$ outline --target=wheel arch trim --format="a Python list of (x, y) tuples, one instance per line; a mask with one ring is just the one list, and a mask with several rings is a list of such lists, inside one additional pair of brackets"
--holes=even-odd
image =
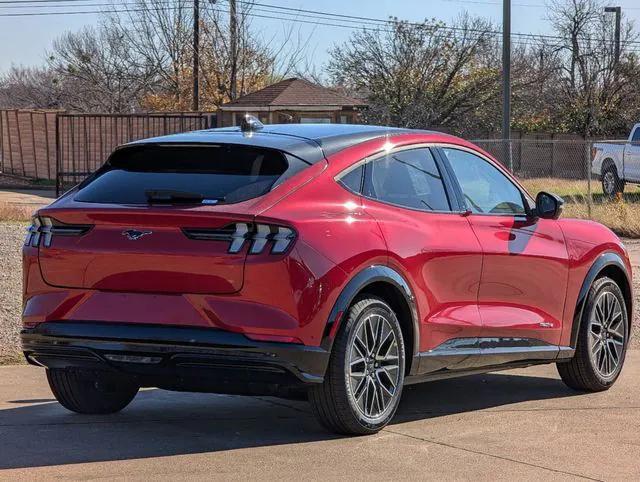
[(620, 255), (614, 252), (609, 251), (601, 254), (597, 257), (589, 269), (584, 279), (577, 298), (571, 330), (570, 346), (575, 349), (576, 348), (577, 340), (589, 291), (593, 283), (603, 271), (609, 267), (614, 267), (618, 269), (623, 273), (626, 282), (626, 286), (619, 286), (624, 296), (627, 309), (628, 323), (632, 325), (633, 307), (633, 296), (631, 290), (631, 280), (626, 266)]
[[(324, 333), (322, 345), (325, 349), (330, 349), (334, 338), (330, 335), (337, 328), (334, 323), (339, 323), (342, 316), (346, 313), (353, 301), (366, 287), (378, 282), (384, 282), (392, 285), (401, 293), (409, 308), (413, 337), (413, 350), (412, 357), (416, 358), (418, 354), (419, 342), (419, 321), (415, 296), (409, 284), (403, 276), (391, 267), (383, 265), (372, 265), (360, 271), (349, 280), (338, 297), (330, 313)], [(416, 366), (413, 362), (412, 368)]]

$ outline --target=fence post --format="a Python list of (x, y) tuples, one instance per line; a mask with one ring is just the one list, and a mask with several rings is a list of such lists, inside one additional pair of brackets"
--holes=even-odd
[(556, 140), (553, 135), (551, 141), (552, 150), (551, 155), (551, 177), (554, 177), (556, 172), (556, 154), (557, 156), (556, 147)]
[(0, 173), (4, 173), (4, 132), (3, 115), (3, 111), (0, 110)]
[(43, 116), (44, 123), (45, 139), (46, 158), (47, 166), (47, 179), (51, 179), (52, 172), (51, 171), (51, 162), (49, 132), (48, 113), (44, 111)]
[(592, 180), (591, 157), (591, 141), (585, 139), (585, 151), (586, 156), (585, 156), (587, 168), (587, 179), (588, 183), (587, 187), (588, 195), (587, 204), (588, 214), (588, 218), (592, 220), (592, 185), (591, 187)]
[(39, 177), (38, 172), (38, 165), (36, 145), (34, 124), (33, 111), (30, 111), (29, 114), (31, 132), (32, 150), (33, 154), (34, 170), (34, 174), (36, 179), (40, 178)]
[(56, 113), (55, 116), (55, 163), (56, 169), (55, 173), (56, 185), (56, 197), (60, 197), (61, 185), (61, 148), (60, 129), (59, 122), (60, 114)]
[(26, 177), (26, 173), (24, 156), (23, 151), (22, 140), (20, 128), (20, 121), (18, 112), (18, 108), (14, 110), (16, 124), (16, 128), (20, 158), (20, 161), (22, 165), (22, 171), (23, 177)]

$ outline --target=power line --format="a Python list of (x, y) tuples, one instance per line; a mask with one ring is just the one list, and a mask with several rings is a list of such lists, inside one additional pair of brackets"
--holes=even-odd
[[(89, 3), (69, 5), (63, 5), (56, 2), (55, 4), (43, 6), (43, 5), (0, 5), (0, 11), (8, 9), (40, 8), (50, 9), (55, 8), (73, 8), (90, 7), (94, 8), (101, 7), (113, 7), (115, 6), (113, 2), (107, 3)], [(138, 3), (123, 2), (118, 4), (118, 7), (127, 6), (135, 7), (141, 5)], [(174, 3), (171, 0), (164, 0), (162, 3), (166, 5)], [(79, 0), (85, 2), (90, 0)], [(103, 0), (94, 0), (97, 1), (105, 1)], [(62, 0), (66, 2), (70, 0)], [(49, 13), (44, 11), (41, 13)]]
[[(252, 9), (264, 13), (245, 12), (244, 14), (251, 17), (307, 24), (342, 28), (371, 30), (383, 32), (393, 32), (394, 21), (371, 17), (358, 16), (313, 10), (295, 8), (263, 3), (237, 0), (238, 3), (246, 5)], [(476, 34), (470, 38), (477, 40), (488, 35), (497, 37), (503, 33), (498, 30), (468, 29), (460, 27), (441, 25), (435, 25), (433, 28), (436, 38), (454, 38), (455, 33)], [(85, 1), (83, 5), (76, 3), (74, 7), (93, 7), (106, 6), (113, 7), (113, 4), (86, 4), (87, 0), (0, 0), (0, 8), (10, 8), (2, 5), (13, 4), (37, 3), (44, 4), (59, 4), (57, 5), (39, 5), (43, 8), (61, 7), (60, 3), (77, 2)], [(3, 13), (0, 9), (0, 17), (27, 17), (94, 14), (104, 13), (104, 10), (73, 10), (61, 12), (53, 11)], [(530, 45), (531, 41), (541, 42), (550, 41), (565, 41), (569, 39), (560, 36), (539, 34), (512, 32), (513, 43), (517, 45)], [(167, 5), (163, 8), (156, 8), (152, 6), (138, 7), (139, 4), (125, 3), (117, 6), (125, 6), (130, 8), (114, 8), (109, 10), (110, 13), (130, 13), (150, 11), (177, 10), (181, 7), (171, 7)], [(625, 46), (640, 46), (640, 41), (626, 41)], [(422, 27), (425, 23), (406, 21), (402, 21), (409, 25)], [(581, 37), (580, 41), (594, 41), (601, 42), (601, 39), (595, 39), (588, 37)], [(227, 10), (213, 9), (213, 10), (229, 14)], [(636, 52), (639, 50), (627, 48), (627, 52)], [(447, 37), (441, 32), (451, 32)], [(604, 40), (604, 44), (614, 42)], [(283, 13), (289, 18), (282, 18)], [(562, 47), (556, 44), (551, 47)]]
[[(31, 3), (40, 4), (44, 4), (67, 3), (71, 3), (87, 1), (88, 0), (0, 0), (0, 4), (13, 4), (17, 5), (24, 4), (33, 4)], [(46, 7), (43, 5), (37, 5), (40, 6)], [(24, 5), (25, 7), (28, 5)]]
[[(264, 7), (261, 11), (265, 11), (264, 8), (268, 9), (288, 11), (304, 14), (303, 16), (308, 17), (308, 14), (317, 15), (328, 17), (343, 18), (342, 22), (352, 23), (359, 22), (365, 22), (392, 25), (393, 20), (362, 16), (348, 15), (322, 11), (297, 8), (288, 7), (258, 2), (254, 2), (243, 0), (236, 0), (240, 3), (249, 7), (253, 6)], [(511, 32), (512, 36), (537, 40), (543, 39), (554, 40), (568, 40), (567, 38), (555, 35)], [(458, 27), (442, 25), (438, 29), (479, 33), (484, 35), (491, 34), (498, 36), (502, 36), (502, 31), (498, 30), (468, 29)], [(404, 21), (409, 25), (418, 26), (425, 25), (420, 22)], [(584, 37), (580, 40), (589, 40), (600, 41), (600, 39), (595, 39), (588, 37)], [(627, 44), (635, 44), (640, 45), (640, 41), (628, 41)]]
[[(491, 5), (502, 6), (502, 2), (492, 1), (468, 0), (444, 0), (445, 2), (452, 3), (468, 4)], [(519, 4), (515, 3), (510, 5), (513, 7), (515, 6), (520, 7), (546, 8), (545, 4)]]
[[(488, 5), (494, 5), (498, 6), (503, 4), (501, 2), (493, 1), (469, 0), (443, 0), (443, 1), (451, 3), (467, 4)], [(522, 7), (543, 8), (547, 8), (547, 5), (543, 4), (512, 4), (512, 6)], [(623, 7), (627, 10), (640, 10), (640, 7)]]

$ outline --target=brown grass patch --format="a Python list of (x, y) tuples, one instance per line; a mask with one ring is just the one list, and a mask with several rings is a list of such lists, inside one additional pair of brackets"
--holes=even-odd
[[(587, 195), (589, 191), (588, 180), (581, 180), (554, 178), (533, 178), (531, 179), (522, 179), (520, 180), (524, 187), (528, 190), (531, 195), (535, 196), (538, 192), (543, 191), (551, 192), (565, 198), (581, 198)], [(603, 195), (601, 184), (597, 179), (591, 179), (591, 190), (592, 194), (599, 196)], [(564, 199), (568, 201), (571, 199)]]
[(547, 191), (560, 195), (565, 201), (563, 217), (590, 219), (605, 225), (621, 236), (640, 238), (640, 196), (636, 185), (627, 185), (623, 199), (612, 201), (606, 199), (602, 193), (601, 184), (598, 180), (592, 178), (591, 185), (592, 203), (590, 216), (589, 212), (588, 201), (589, 188), (587, 180), (579, 180), (552, 178), (533, 178), (520, 181), (534, 197), (539, 191)]
[(622, 201), (603, 203), (592, 204), (591, 215), (589, 218), (588, 206), (585, 202), (577, 203), (567, 203), (564, 208), (563, 217), (570, 217), (584, 219), (589, 219), (603, 224), (608, 227), (620, 236), (636, 238), (640, 238), (640, 205)]

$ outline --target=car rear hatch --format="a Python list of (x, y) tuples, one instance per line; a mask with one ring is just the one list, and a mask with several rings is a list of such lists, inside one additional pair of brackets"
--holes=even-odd
[[(241, 289), (243, 283), (244, 261), (258, 227), (255, 223), (255, 200), (269, 192), (279, 183), (308, 166), (304, 161), (276, 150), (242, 145), (209, 145), (145, 144), (118, 150), (102, 168), (66, 197), (39, 212), (27, 240), (29, 244), (39, 246), (39, 261), (44, 280), (49, 284), (62, 287), (136, 292), (214, 294), (233, 293)], [(276, 244), (285, 251), (295, 233), (284, 227), (267, 227), (266, 236), (273, 240), (269, 249), (275, 249)]]

